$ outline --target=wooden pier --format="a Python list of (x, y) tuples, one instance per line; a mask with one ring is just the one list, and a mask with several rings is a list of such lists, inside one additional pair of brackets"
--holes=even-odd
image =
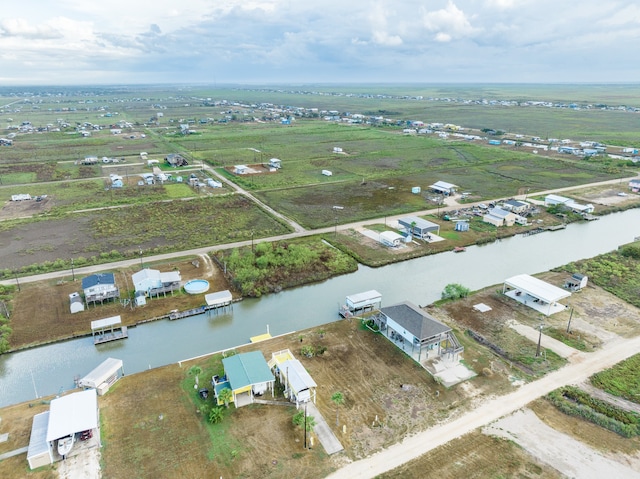
[(201, 306), (196, 308), (195, 308), (184, 311), (173, 311), (169, 314), (168, 319), (171, 320), (175, 320), (197, 315), (206, 312), (206, 306)]

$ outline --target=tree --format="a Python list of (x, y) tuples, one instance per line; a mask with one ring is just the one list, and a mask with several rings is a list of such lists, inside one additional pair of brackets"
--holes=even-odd
[(223, 409), (219, 407), (215, 407), (210, 410), (209, 414), (208, 419), (210, 423), (215, 424), (220, 423), (223, 418)]
[(233, 394), (230, 388), (223, 388), (218, 394), (218, 398), (226, 405), (224, 406), (228, 408), (229, 404), (233, 397)]
[[(300, 410), (293, 416), (292, 421), (294, 425), (301, 427), (305, 427), (305, 410)], [(306, 415), (306, 431), (311, 433), (316, 424), (314, 416)]]
[(344, 396), (342, 392), (338, 391), (331, 396), (331, 400), (336, 406), (336, 426), (340, 425), (339, 424), (339, 406), (343, 405), (344, 403)]
[(441, 299), (451, 299), (453, 300), (467, 297), (471, 291), (469, 289), (459, 284), (455, 283), (450, 284), (446, 285), (441, 295)]

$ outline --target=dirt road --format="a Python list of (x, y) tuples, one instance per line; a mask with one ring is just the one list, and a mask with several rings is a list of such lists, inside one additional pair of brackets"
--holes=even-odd
[(523, 407), (530, 402), (561, 386), (568, 384), (578, 384), (596, 372), (603, 370), (637, 353), (640, 347), (640, 336), (629, 340), (617, 339), (612, 341), (599, 351), (592, 353), (579, 353), (572, 355), (568, 366), (541, 379), (525, 385), (512, 393), (488, 401), (474, 410), (448, 423), (426, 430), (365, 459), (354, 462), (331, 474), (328, 478), (333, 479), (343, 478), (356, 479), (372, 478), (380, 474), (391, 470), (421, 455), (469, 432), (492, 422)]

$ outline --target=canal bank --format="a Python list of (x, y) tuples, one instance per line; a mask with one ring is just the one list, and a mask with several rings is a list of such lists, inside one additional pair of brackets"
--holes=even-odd
[(199, 315), (175, 321), (157, 321), (132, 329), (127, 340), (94, 346), (91, 338), (82, 338), (0, 356), (0, 379), (3, 385), (0, 395), (0, 407), (73, 388), (73, 377), (84, 375), (109, 356), (122, 359), (128, 372), (133, 373), (247, 343), (250, 337), (264, 332), (268, 326), (274, 335), (308, 328), (338, 320), (337, 312), (346, 295), (374, 289), (382, 293), (383, 306), (407, 300), (419, 305), (426, 305), (438, 299), (446, 283), (459, 283), (473, 290), (500, 283), (506, 278), (520, 273), (533, 274), (554, 268), (575, 260), (590, 257), (613, 250), (640, 234), (640, 210), (630, 210), (602, 217), (599, 221), (569, 225), (566, 229), (539, 235), (510, 237), (490, 244), (469, 247), (464, 254), (446, 253), (420, 258), (375, 269), (360, 266), (357, 272), (328, 280), (322, 283), (305, 286), (256, 299), (247, 299), (234, 305), (233, 312), (213, 316)]

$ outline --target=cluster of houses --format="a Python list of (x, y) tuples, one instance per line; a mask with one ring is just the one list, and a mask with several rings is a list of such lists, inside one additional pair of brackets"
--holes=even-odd
[[(96, 273), (82, 279), (82, 295), (78, 292), (69, 294), (70, 312), (75, 313), (83, 311), (91, 305), (101, 304), (112, 301), (120, 301), (120, 292), (113, 273)], [(154, 269), (146, 268), (133, 274), (132, 279), (135, 292), (135, 305), (140, 306), (146, 304), (146, 300), (179, 290), (181, 286), (181, 277), (179, 271), (161, 272)]]

